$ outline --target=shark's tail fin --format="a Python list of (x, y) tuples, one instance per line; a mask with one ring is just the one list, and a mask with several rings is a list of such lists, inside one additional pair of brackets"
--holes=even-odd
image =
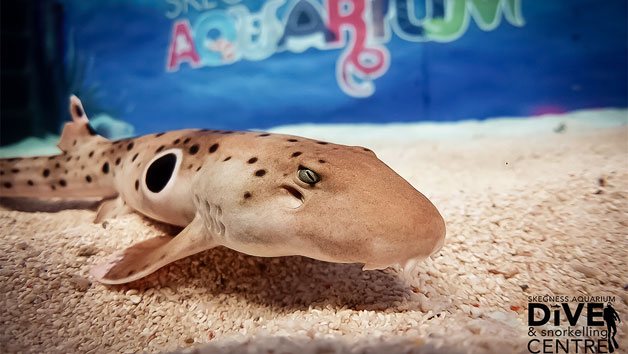
[(56, 145), (64, 152), (71, 150), (77, 146), (84, 145), (87, 141), (102, 140), (106, 140), (105, 138), (97, 134), (95, 130), (90, 126), (89, 121), (81, 102), (79, 98), (74, 95), (70, 96), (70, 111), (73, 121), (65, 124), (59, 143)]

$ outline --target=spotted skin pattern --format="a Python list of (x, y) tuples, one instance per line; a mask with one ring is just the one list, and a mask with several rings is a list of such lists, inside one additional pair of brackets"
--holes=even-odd
[(159, 221), (185, 227), (177, 237), (159, 236), (114, 253), (90, 271), (98, 281), (110, 284), (126, 283), (141, 278), (178, 259), (221, 245), (252, 255), (263, 256), (301, 255), (325, 261), (348, 263), (364, 263), (364, 269), (380, 269), (396, 264), (409, 266), (441, 249), (445, 235), (445, 224), (438, 211), (430, 201), (380, 160), (368, 148), (341, 145), (294, 136), (256, 132), (201, 129), (178, 130), (113, 141), (101, 137), (92, 130), (79, 98), (72, 96), (69, 104), (73, 121), (66, 124), (58, 145), (62, 152), (58, 155), (0, 159), (0, 196), (50, 198), (118, 197), (102, 203), (96, 217), (97, 222), (129, 212), (137, 212)]

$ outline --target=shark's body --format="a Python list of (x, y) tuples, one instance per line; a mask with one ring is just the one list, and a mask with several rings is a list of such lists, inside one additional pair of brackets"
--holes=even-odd
[(92, 274), (104, 283), (124, 283), (140, 278), (177, 259), (220, 245), (253, 255), (264, 256), (302, 255), (326, 261), (349, 263), (365, 263), (365, 269), (383, 268), (395, 264), (404, 264), (430, 255), (442, 246), (445, 234), (444, 220), (430, 201), (382, 162), (369, 149), (340, 145), (293, 136), (263, 133), (210, 130), (180, 130), (114, 141), (96, 135), (90, 127), (80, 101), (73, 95), (70, 108), (74, 122), (67, 123), (58, 146), (63, 151), (61, 155), (0, 160), (0, 195), (4, 197), (119, 197), (102, 204), (95, 221), (127, 211), (134, 210), (159, 221), (186, 227), (176, 238), (158, 237), (137, 244), (113, 255), (106, 261), (92, 269)]

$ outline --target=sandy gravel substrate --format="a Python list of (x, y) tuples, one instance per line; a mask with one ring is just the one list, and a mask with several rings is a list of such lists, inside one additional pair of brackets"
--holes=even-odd
[(145, 279), (123, 286), (106, 286), (90, 281), (87, 274), (89, 267), (113, 251), (154, 236), (177, 231), (133, 214), (93, 225), (94, 202), (53, 203), (3, 199), (0, 220), (0, 352), (161, 352), (198, 349), (202, 353), (254, 352), (267, 353), (294, 352), (302, 353), (383, 352), (527, 353), (527, 295), (581, 295), (616, 296), (614, 307), (622, 318), (617, 337), (621, 348), (628, 348), (628, 134), (628, 127), (573, 131), (568, 128), (515, 137), (482, 137), (425, 141), (361, 141), (434, 202), (444, 216), (448, 230), (445, 246), (437, 257), (424, 263), (412, 279), (402, 279), (393, 271), (361, 271), (360, 265), (330, 264), (301, 257), (257, 258), (219, 247), (171, 264)]

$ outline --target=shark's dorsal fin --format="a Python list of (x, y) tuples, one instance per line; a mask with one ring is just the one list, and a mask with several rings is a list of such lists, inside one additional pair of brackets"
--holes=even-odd
[(59, 143), (56, 145), (63, 151), (67, 151), (71, 150), (75, 147), (83, 144), (88, 141), (101, 140), (106, 140), (105, 138), (97, 134), (89, 124), (88, 118), (83, 108), (81, 101), (73, 94), (70, 98), (70, 111), (73, 121), (65, 124)]

